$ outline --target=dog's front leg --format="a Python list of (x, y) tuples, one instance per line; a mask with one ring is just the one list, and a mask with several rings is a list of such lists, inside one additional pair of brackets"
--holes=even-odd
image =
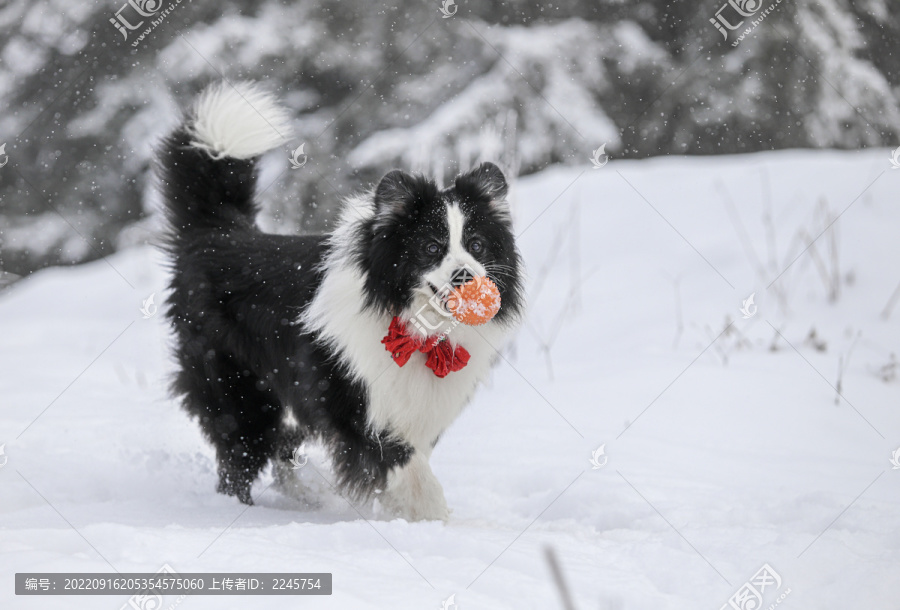
[(449, 512), (442, 488), (432, 471), (428, 462), (428, 456), (417, 450), (404, 466), (392, 469), (388, 474), (386, 490), (382, 496), (382, 502), (386, 509), (401, 517), (410, 521), (427, 520), (449, 520)]

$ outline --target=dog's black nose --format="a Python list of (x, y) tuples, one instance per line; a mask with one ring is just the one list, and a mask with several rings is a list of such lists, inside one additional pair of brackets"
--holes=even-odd
[(462, 286), (475, 277), (471, 269), (467, 267), (463, 267), (456, 270), (453, 275), (450, 282), (453, 287), (460, 287)]

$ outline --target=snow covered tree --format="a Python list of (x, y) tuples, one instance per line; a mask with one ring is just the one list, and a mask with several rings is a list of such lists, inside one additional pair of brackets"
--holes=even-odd
[[(444, 20), (439, 3), (403, 0), (388, 5), (330, 0), (282, 3), (274, 0), (240, 0), (219, 5), (173, 0), (134, 0), (160, 22), (124, 33), (112, 23), (120, 7), (101, 3), (13, 0), (0, 7), (0, 144), (6, 143), (7, 165), (0, 170), (0, 269), (20, 276), (43, 266), (92, 260), (126, 245), (151, 239), (154, 231), (153, 148), (204, 84), (221, 78), (260, 80), (278, 92), (295, 114), (295, 138), (283, 152), (266, 156), (262, 164), (266, 229), (282, 231), (327, 231), (340, 196), (365, 187), (394, 165), (429, 172), (444, 180), (482, 158), (496, 159), (512, 174), (534, 172), (554, 163), (586, 164), (592, 151), (604, 143), (613, 156), (638, 158), (663, 154), (721, 154), (796, 147), (896, 146), (900, 135), (900, 6), (889, 0), (777, 0), (763, 21), (733, 48), (709, 22), (723, 2), (686, 3), (657, 0), (563, 0), (549, 4), (518, 0), (495, 3), (457, 3), (457, 14)], [(309, 162), (294, 172), (287, 164), (291, 151), (302, 143)]]

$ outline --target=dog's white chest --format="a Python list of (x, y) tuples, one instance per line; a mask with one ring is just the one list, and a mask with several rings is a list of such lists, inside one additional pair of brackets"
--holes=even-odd
[(382, 355), (378, 359), (381, 372), (371, 371), (377, 375), (369, 384), (369, 420), (375, 429), (391, 429), (418, 449), (430, 448), (440, 434), (456, 419), (471, 397), (479, 382), (488, 372), (490, 360), (486, 353), (470, 353), (469, 363), (460, 371), (451, 372), (444, 378), (437, 377), (431, 369), (426, 366), (426, 354), (416, 352), (401, 369), (391, 358), (389, 354), (381, 344)]
[(301, 322), (338, 352), (351, 374), (365, 385), (368, 395), (368, 420), (374, 431), (388, 430), (417, 449), (428, 453), (439, 435), (456, 419), (490, 369), (496, 352), (493, 346), (499, 346), (505, 332), (502, 328), (490, 323), (476, 329), (460, 325), (452, 331), (453, 342), (463, 346), (470, 353), (469, 361), (464, 368), (439, 379), (426, 364), (426, 354), (416, 351), (403, 367), (398, 366), (381, 341), (388, 332), (390, 318), (359, 311), (364, 298), (361, 291), (362, 280), (358, 273), (348, 268), (329, 270), (317, 294)]

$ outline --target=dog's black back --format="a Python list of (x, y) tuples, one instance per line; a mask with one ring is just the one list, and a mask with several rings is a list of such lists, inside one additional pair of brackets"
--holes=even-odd
[[(179, 368), (172, 387), (188, 412), (195, 416), (216, 450), (219, 467), (219, 490), (251, 504), (250, 486), (270, 458), (286, 459), (311, 434), (330, 444), (333, 454), (346, 456), (335, 464), (342, 485), (350, 491), (362, 495), (383, 484), (388, 468), (405, 460), (409, 448), (386, 439), (373, 439), (366, 433), (364, 388), (347, 377), (330, 354), (297, 328), (296, 321), (315, 293), (322, 276), (320, 266), (326, 248), (324, 236), (285, 236), (262, 233), (255, 225), (256, 206), (253, 199), (256, 176), (255, 161), (230, 158), (215, 160), (205, 151), (191, 145), (191, 134), (180, 128), (165, 141), (160, 152), (160, 170), (169, 228), (164, 244), (171, 258), (171, 282), (167, 313), (175, 333), (175, 352)], [(285, 405), (289, 405), (299, 426), (285, 426)]]

